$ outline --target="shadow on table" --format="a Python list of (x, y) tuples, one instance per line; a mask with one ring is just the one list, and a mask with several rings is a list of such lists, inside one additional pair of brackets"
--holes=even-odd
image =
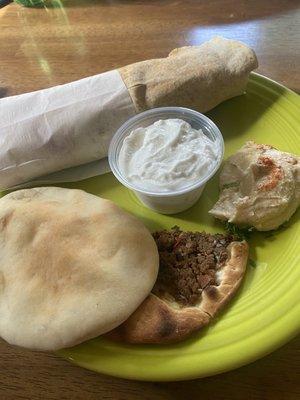
[(0, 0), (0, 8), (1, 8), (7, 5), (11, 2), (13, 1), (11, 0)]
[(7, 88), (1, 87), (0, 88), (0, 99), (7, 96), (8, 91)]

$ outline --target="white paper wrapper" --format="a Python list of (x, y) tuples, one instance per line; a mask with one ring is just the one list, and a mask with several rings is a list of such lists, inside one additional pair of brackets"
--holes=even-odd
[(106, 157), (110, 140), (112, 136), (122, 123), (135, 114), (135, 109), (128, 91), (118, 71), (114, 70), (67, 84), (54, 87), (34, 92), (6, 98), (0, 99), (0, 188), (4, 189), (31, 185), (29, 181), (35, 184), (80, 180), (107, 172), (108, 168)]
[(80, 181), (88, 178), (107, 173), (111, 171), (108, 161), (107, 156), (105, 158), (81, 165), (69, 168), (36, 178), (27, 182), (18, 185), (12, 186), (8, 189), (16, 190), (15, 189), (34, 187), (42, 185), (46, 185), (55, 183), (72, 182)]

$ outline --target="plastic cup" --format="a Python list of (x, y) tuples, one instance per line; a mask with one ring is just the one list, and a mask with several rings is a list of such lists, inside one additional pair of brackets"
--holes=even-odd
[[(163, 107), (149, 110), (136, 115), (128, 120), (121, 126), (113, 137), (111, 141), (108, 153), (108, 158), (111, 170), (120, 183), (132, 190), (143, 204), (155, 211), (164, 214), (173, 214), (181, 212), (189, 208), (195, 204), (201, 195), (206, 183), (216, 172), (221, 164), (224, 152), (224, 143), (222, 135), (219, 129), (209, 118), (202, 114), (190, 109), (179, 107)], [(128, 181), (120, 169), (118, 161), (119, 155), (124, 139), (134, 130), (140, 127), (147, 127), (157, 121), (172, 118), (181, 119), (189, 123), (195, 129), (201, 129), (204, 134), (213, 142), (217, 150), (217, 156), (214, 162), (214, 166), (206, 175), (199, 177), (199, 180), (179, 190), (175, 190), (163, 192), (155, 192), (147, 190)]]

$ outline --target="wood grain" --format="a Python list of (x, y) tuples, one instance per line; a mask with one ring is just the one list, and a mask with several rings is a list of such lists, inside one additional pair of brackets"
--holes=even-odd
[(65, 4), (63, 8), (31, 9), (12, 4), (0, 9), (0, 85), (2, 96), (35, 90), (70, 81), (128, 64), (139, 60), (164, 56), (175, 47), (200, 43), (215, 35), (221, 35), (242, 40), (256, 50), (260, 65), (258, 71), (282, 83), (295, 90), (300, 90), (299, 59), (299, 23), (300, 13), (297, 0), (248, 1), (244, 0), (192, 0), (130, 1), (67, 0), (55, 4)]
[[(0, 97), (31, 91), (67, 82), (114, 68), (143, 59), (165, 56), (172, 49), (179, 46), (201, 43), (216, 34), (241, 40), (253, 47), (258, 55), (260, 65), (258, 71), (296, 91), (300, 91), (299, 57), (299, 1), (279, 0), (268, 1), (258, 0), (204, 0), (168, 0), (128, 1), (69, 0), (61, 2), (62, 7), (49, 7), (42, 9), (27, 9), (11, 3), (0, 9)], [(23, 399), (51, 399), (162, 400), (208, 399), (219, 400), (295, 400), (300, 398), (300, 337), (261, 360), (237, 370), (217, 376), (195, 381), (159, 384), (127, 381), (101, 375), (79, 368), (51, 354), (36, 353), (14, 348), (0, 341), (0, 400)]]
[(294, 400), (300, 399), (299, 371), (300, 337), (272, 354), (252, 364), (224, 374), (199, 380), (168, 383), (151, 383), (130, 381), (109, 377), (79, 368), (53, 355), (28, 351), (12, 347), (0, 342), (0, 366), (1, 370), (0, 379), (0, 398), (7, 400), (27, 399), (34, 400), (52, 400), (56, 399), (89, 400), (103, 399), (110, 400), (186, 400), (194, 399), (213, 400)]

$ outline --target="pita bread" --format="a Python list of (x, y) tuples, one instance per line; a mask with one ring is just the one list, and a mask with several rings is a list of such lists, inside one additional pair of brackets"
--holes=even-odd
[(159, 260), (156, 244), (151, 235), (139, 220), (123, 211), (113, 203), (79, 190), (73, 190), (54, 187), (44, 187), (17, 191), (0, 198), (0, 254), (1, 258), (0, 273), (0, 336), (9, 343), (36, 350), (54, 350), (71, 346), (109, 331), (127, 319), (149, 294), (156, 280)]
[(258, 66), (256, 55), (252, 49), (240, 42), (219, 37), (215, 37), (199, 46), (188, 46), (175, 49), (165, 58), (147, 60), (129, 65), (119, 69), (121, 75), (130, 94), (137, 112), (139, 112), (156, 107), (169, 106), (178, 106), (192, 108), (203, 113), (213, 108), (224, 101), (245, 92), (250, 72)]
[(227, 247), (228, 253), (228, 258), (226, 263), (218, 272), (218, 286), (207, 286), (202, 292), (199, 303), (194, 306), (180, 306), (171, 296), (159, 297), (152, 293), (146, 299), (127, 321), (107, 335), (109, 339), (131, 343), (144, 343), (163, 344), (181, 341), (208, 324), (233, 296), (240, 285), (246, 269), (248, 254), (248, 244), (245, 241), (241, 242), (233, 242)]

